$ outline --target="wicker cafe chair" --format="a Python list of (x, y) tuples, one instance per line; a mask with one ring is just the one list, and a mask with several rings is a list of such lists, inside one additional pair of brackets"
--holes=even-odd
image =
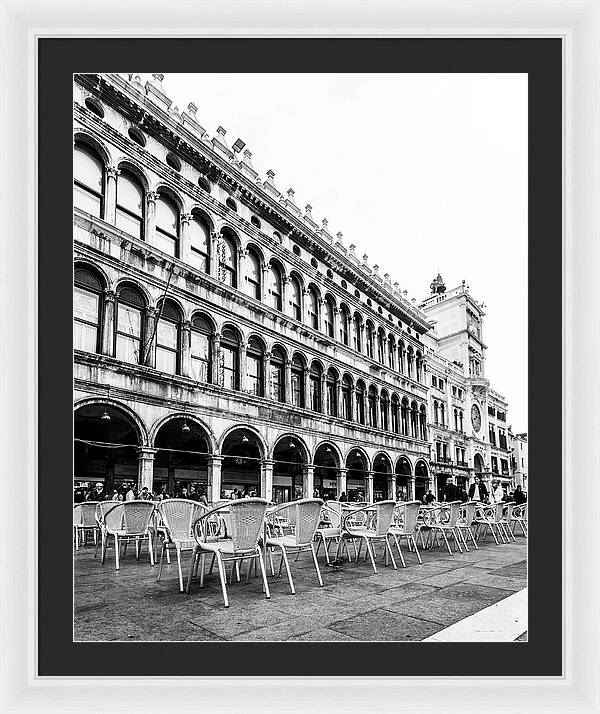
[(119, 544), (124, 542), (126, 546), (129, 541), (134, 540), (136, 545), (136, 559), (139, 560), (140, 541), (147, 539), (151, 565), (154, 566), (153, 536), (154, 527), (153, 520), (155, 509), (154, 503), (144, 500), (133, 500), (119, 503), (104, 513), (104, 523), (106, 531), (106, 537), (103, 544), (102, 563), (105, 563), (106, 551), (109, 537), (113, 535), (115, 544), (115, 568), (119, 570), (120, 564), (119, 559), (120, 555)]
[(462, 504), (459, 513), (459, 517), (456, 524), (457, 530), (461, 538), (466, 551), (469, 552), (469, 550), (465, 536), (465, 532), (468, 534), (476, 550), (479, 550), (473, 531), (473, 526), (475, 517), (476, 509), (478, 505), (478, 501), (470, 501)]
[(73, 523), (75, 538), (75, 547), (78, 551), (81, 540), (81, 545), (85, 545), (88, 532), (93, 532), (94, 544), (97, 548), (99, 528), (95, 518), (95, 509), (98, 502), (93, 501), (75, 504), (74, 509), (74, 519)]
[(521, 529), (523, 535), (526, 539), (528, 536), (528, 525), (527, 516), (528, 514), (527, 503), (519, 505), (513, 507), (510, 519), (511, 531), (514, 537), (514, 532), (518, 524)]
[[(190, 593), (192, 577), (196, 574), (200, 563), (200, 588), (204, 586), (205, 557), (207, 553), (216, 556), (225, 606), (229, 606), (226, 583), (225, 562), (231, 562), (237, 566), (242, 560), (249, 559), (246, 582), (249, 580), (251, 562), (257, 559), (260, 565), (266, 599), (270, 595), (262, 553), (258, 543), (263, 530), (268, 501), (260, 498), (246, 498), (241, 500), (231, 501), (209, 510), (200, 516), (195, 522), (192, 530), (196, 543), (193, 550), (186, 590)], [(224, 511), (228, 510), (228, 532), (230, 539), (215, 539), (211, 524), (214, 524), (214, 517)]]
[(511, 530), (510, 525), (512, 517), (512, 513), (513, 509), (516, 505), (515, 501), (503, 502), (502, 516), (500, 522), (500, 526), (509, 543), (511, 538), (516, 543), (516, 539), (514, 535)]
[(476, 508), (475, 517), (474, 521), (477, 528), (478, 540), (481, 536), (481, 531), (485, 526), (485, 539), (487, 540), (488, 529), (491, 532), (496, 544), (499, 545), (500, 541), (505, 542), (506, 536), (503, 535), (501, 524), (504, 504), (501, 502), (491, 505), (479, 504)]
[[(336, 555), (336, 560), (343, 542), (346, 547), (347, 554), (350, 559), (347, 541), (350, 540), (354, 542), (358, 540), (360, 545), (357, 556), (357, 562), (360, 557), (360, 551), (363, 541), (372, 563), (373, 570), (377, 575), (377, 569), (375, 564), (374, 543), (383, 541), (385, 552), (385, 561), (387, 566), (388, 553), (391, 559), (393, 568), (397, 570), (389, 540), (389, 532), (396, 502), (389, 500), (355, 508), (344, 508), (342, 518), (342, 534), (337, 546)], [(361, 524), (361, 519), (366, 515), (366, 519)]]
[(399, 538), (406, 538), (409, 549), (414, 548), (419, 564), (423, 563), (417, 545), (416, 540), (417, 524), (421, 502), (419, 501), (411, 501), (409, 502), (398, 502), (395, 507), (389, 533), (393, 536), (403, 567), (407, 567), (399, 543)]
[(159, 528), (163, 533), (164, 537), (161, 550), (159, 570), (156, 581), (160, 581), (165, 553), (168, 555), (169, 550), (175, 549), (177, 558), (180, 592), (184, 592), (183, 578), (181, 562), (181, 552), (193, 550), (195, 543), (192, 533), (192, 526), (201, 514), (209, 509), (202, 504), (188, 499), (168, 499), (158, 504), (158, 512), (162, 522)]
[[(281, 549), (281, 558), (278, 575), (280, 578), (283, 563), (285, 565), (291, 592), (296, 594), (287, 556), (288, 552), (298, 554), (303, 551), (311, 551), (319, 584), (322, 588), (323, 583), (314, 548), (313, 542), (321, 517), (321, 511), (325, 501), (319, 499), (303, 499), (298, 501), (281, 504), (267, 512), (267, 531), (266, 546), (271, 551), (276, 548)], [(271, 572), (274, 576), (273, 564), (271, 558)]]
[(430, 529), (429, 537), (434, 536), (436, 543), (438, 532), (442, 535), (450, 555), (454, 555), (448, 541), (448, 535), (453, 535), (457, 550), (462, 553), (462, 548), (460, 538), (457, 529), (457, 524), (462, 503), (459, 501), (445, 503), (435, 507), (426, 512), (424, 525)]
[[(113, 500), (98, 502), (95, 508), (95, 519), (98, 526), (101, 537), (101, 555), (104, 554), (106, 537), (106, 529), (104, 521), (104, 517), (105, 513), (116, 505), (119, 505), (123, 502), (114, 500)], [(98, 556), (97, 555), (98, 544), (97, 542), (94, 557)]]
[(338, 542), (341, 536), (341, 525), (342, 503), (335, 501), (329, 501), (323, 504), (321, 515), (321, 522), (315, 532), (317, 543), (316, 555), (318, 555), (321, 545), (323, 543), (327, 564), (330, 565), (329, 548), (332, 540)]

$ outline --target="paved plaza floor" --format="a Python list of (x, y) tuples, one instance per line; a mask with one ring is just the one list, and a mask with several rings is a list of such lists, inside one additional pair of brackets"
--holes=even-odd
[[(407, 567), (395, 571), (378, 558), (378, 574), (374, 574), (370, 562), (347, 563), (336, 569), (327, 567), (322, 550), (319, 557), (324, 587), (319, 587), (310, 554), (301, 554), (297, 562), (290, 561), (297, 594), (291, 596), (285, 574), (280, 578), (269, 576), (271, 600), (264, 599), (260, 576), (228, 586), (230, 608), (224, 608), (217, 568), (206, 579), (203, 590), (195, 580), (190, 595), (179, 593), (176, 559), (164, 566), (161, 582), (157, 582), (158, 566), (151, 567), (145, 545), (138, 563), (132, 546), (122, 560), (119, 572), (114, 568), (114, 551), (110, 548), (104, 566), (94, 555), (94, 546), (85, 546), (74, 554), (74, 637), (75, 641), (154, 640), (170, 641), (213, 640), (246, 641), (420, 641), (445, 632), (451, 626), (489, 608), (492, 613), (488, 619), (493, 622), (495, 610), (489, 606), (515, 600), (511, 597), (527, 586), (527, 547), (525, 538), (517, 536), (517, 543), (496, 545), (491, 538), (480, 544), (480, 550), (451, 556), (441, 547), (422, 552), (423, 565), (419, 565), (414, 554), (403, 548)], [(511, 639), (526, 640), (526, 613), (521, 612), (521, 632), (518, 623)], [(184, 556), (184, 578), (187, 578), (190, 556), (188, 551)]]

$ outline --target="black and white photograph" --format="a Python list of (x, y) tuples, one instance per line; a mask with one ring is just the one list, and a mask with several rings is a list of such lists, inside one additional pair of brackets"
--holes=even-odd
[(73, 74), (73, 641), (450, 642), (527, 642), (528, 635), (528, 78), (527, 73), (122, 73)]

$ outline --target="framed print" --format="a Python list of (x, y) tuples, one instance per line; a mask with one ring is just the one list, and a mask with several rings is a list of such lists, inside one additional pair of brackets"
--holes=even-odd
[(596, 520), (581, 513), (599, 494), (593, 477), (580, 486), (574, 475), (595, 473), (593, 397), (598, 385), (594, 272), (598, 266), (593, 188), (598, 178), (596, 55), (598, 4), (576, 9), (539, 1), (544, 13), (496, 4), (431, 10), (407, 4), (378, 7), (359, 21), (353, 7), (323, 6), (321, 18), (264, 4), (193, 10), (175, 4), (170, 18), (144, 7), (145, 32), (87, 8), (69, 18), (59, 6), (30, 19), (28, 3), (5, 6), (6, 88), (12, 100), (3, 122), (9, 148), (2, 195), (9, 221), (3, 242), (5, 435), (8, 471), (22, 475), (3, 500), (7, 573), (2, 586), (4, 709), (62, 709), (90, 697), (111, 709), (174, 708), (201, 701), (224, 708), (344, 707), (460, 709), (466, 701), (519, 701), (522, 710), (598, 711), (593, 590), (599, 574), (587, 555), (599, 539)]

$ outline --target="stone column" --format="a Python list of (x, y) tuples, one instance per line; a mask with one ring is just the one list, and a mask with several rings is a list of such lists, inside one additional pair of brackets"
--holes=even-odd
[(289, 276), (282, 276), (281, 281), (281, 311), (284, 315), (288, 313), (287, 300), (287, 288), (289, 281)]
[[(308, 464), (303, 467), (303, 498), (312, 498), (314, 491), (314, 464)], [(293, 493), (292, 496), (293, 499)]]
[(271, 353), (266, 351), (264, 354), (263, 366), (263, 370), (264, 396), (270, 399), (272, 398), (271, 389), (270, 379), (270, 375)]
[(394, 475), (388, 475), (387, 482), (387, 498), (391, 500), (396, 500), (396, 480)]
[(285, 401), (288, 405), (292, 403), (292, 360), (286, 360), (285, 365)]
[(409, 491), (408, 496), (410, 500), (414, 500), (416, 499), (415, 490), (415, 477), (410, 477), (408, 480)]
[(348, 468), (338, 468), (337, 485), (337, 496), (338, 501), (342, 493), (347, 493), (347, 474)]
[(104, 207), (104, 220), (108, 223), (115, 225), (116, 221), (117, 180), (117, 178), (120, 173), (119, 169), (115, 166), (106, 166), (106, 189)]
[(260, 266), (261, 270), (261, 297), (260, 299), (263, 304), (270, 304), (268, 292), (268, 288), (267, 284), (268, 280), (269, 265), (266, 263), (264, 263)]
[(436, 500), (438, 500), (437, 485), (437, 475), (432, 473), (430, 476), (429, 482), (430, 484), (430, 488)]
[(145, 358), (143, 361), (146, 366), (155, 367), (156, 345), (156, 336), (155, 332), (156, 326), (156, 322), (158, 318), (158, 312), (156, 308), (149, 307), (146, 311), (146, 322), (144, 334), (144, 343)]
[(213, 231), (210, 235), (209, 257), (208, 274), (216, 278), (218, 275), (219, 258), (218, 253), (218, 234)]
[(145, 227), (144, 234), (146, 242), (154, 246), (155, 243), (155, 236), (156, 220), (155, 216), (156, 212), (156, 201), (158, 197), (158, 192), (151, 191), (146, 194), (146, 204)]
[(211, 504), (221, 499), (222, 468), (223, 456), (219, 455), (210, 455), (207, 459), (207, 499)]
[(247, 388), (247, 343), (242, 341), (239, 346), (239, 389), (241, 392), (245, 392)]
[(323, 298), (318, 298), (317, 301), (318, 316), (317, 317), (317, 329), (319, 332), (323, 332), (324, 321), (323, 316), (325, 306), (325, 302)]
[(273, 473), (274, 461), (269, 459), (263, 459), (261, 462), (261, 471), (260, 480), (261, 498), (263, 498), (270, 502), (273, 500)]
[(109, 356), (114, 356), (114, 341), (115, 319), (115, 300), (116, 296), (114, 291), (108, 289), (104, 291), (104, 312), (102, 322), (102, 353)]
[(312, 409), (310, 394), (310, 373), (308, 367), (303, 370), (303, 378), (304, 400), (304, 408), (308, 409)]
[(374, 471), (366, 471), (365, 474), (365, 500), (370, 503), (374, 502), (373, 501), (374, 493), (373, 487), (374, 475)]
[(389, 366), (389, 363), (387, 349), (388, 340), (385, 334), (382, 340), (382, 360), (381, 364), (388, 366)]
[(219, 367), (220, 361), (220, 343), (221, 335), (217, 332), (212, 336), (211, 343), (211, 369), (210, 382), (216, 385), (220, 385), (220, 371)]
[(190, 264), (191, 260), (191, 252), (189, 230), (189, 225), (192, 218), (192, 213), (187, 214), (181, 214), (180, 221), (181, 224), (180, 229), (179, 252), (179, 258), (185, 263)]
[(341, 401), (342, 403), (341, 394), (341, 380), (337, 378), (335, 386), (336, 404), (335, 415), (336, 417), (345, 416), (341, 414)]
[(154, 457), (158, 450), (157, 448), (143, 447), (138, 447), (138, 490), (141, 490), (145, 485), (151, 493), (152, 492), (153, 486)]
[(181, 337), (181, 374), (186, 377), (191, 377), (191, 321), (185, 321), (182, 326)]
[(321, 377), (321, 388), (320, 412), (323, 414), (327, 414), (327, 408), (326, 387), (326, 372), (324, 371)]
[(350, 420), (358, 421), (357, 416), (355, 409), (356, 409), (355, 400), (355, 390), (352, 386), (349, 391), (349, 406)]

